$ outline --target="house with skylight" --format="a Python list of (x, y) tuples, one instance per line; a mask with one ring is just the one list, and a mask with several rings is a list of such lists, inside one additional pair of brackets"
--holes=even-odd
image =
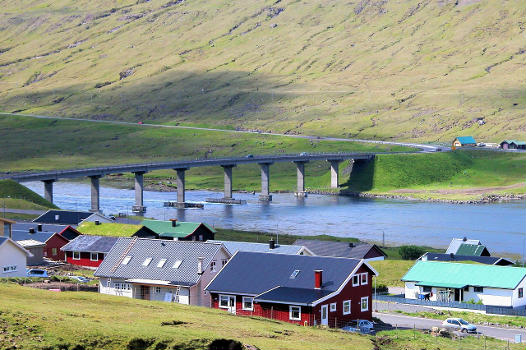
[(149, 239), (132, 237), (130, 238), (119, 238), (98, 268), (94, 275), (100, 279), (99, 289), (100, 293), (139, 299), (151, 300), (203, 306), (211, 306), (210, 294), (204, 292), (204, 288), (227, 262), (231, 255), (221, 243), (214, 243)]

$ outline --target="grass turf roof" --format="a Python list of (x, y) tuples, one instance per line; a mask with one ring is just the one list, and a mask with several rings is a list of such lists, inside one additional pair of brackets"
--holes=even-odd
[(209, 226), (205, 223), (187, 222), (176, 221), (176, 226), (172, 226), (172, 221), (150, 220), (143, 220), (141, 224), (146, 227), (160, 235), (164, 237), (181, 238), (185, 237), (191, 234), (202, 224), (208, 228), (211, 231), (215, 233), (215, 230)]
[(486, 287), (508, 289), (515, 289), (526, 275), (526, 268), (490, 265), (441, 262), (419, 261), (401, 278), (403, 282), (412, 281), (417, 282), (417, 284), (439, 286), (448, 285), (465, 285)]
[(123, 237), (130, 237), (135, 233), (142, 228), (142, 225), (136, 225), (117, 223), (102, 223), (96, 226), (94, 222), (84, 222), (76, 229), (83, 234), (90, 235), (108, 236)]

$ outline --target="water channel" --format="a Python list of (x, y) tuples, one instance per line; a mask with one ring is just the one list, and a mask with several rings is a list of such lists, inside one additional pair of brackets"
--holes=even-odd
[[(186, 201), (204, 203), (204, 209), (179, 210), (164, 207), (163, 202), (176, 200), (176, 192), (144, 191), (144, 201), (147, 208), (146, 216), (164, 220), (175, 218), (184, 221), (202, 221), (217, 227), (252, 231), (309, 235), (327, 234), (344, 237), (354, 237), (364, 240), (381, 242), (384, 236), (387, 244), (419, 244), (445, 248), (453, 237), (465, 237), (479, 239), (493, 252), (506, 252), (523, 255), (526, 245), (526, 201), (521, 201), (487, 204), (455, 204), (386, 199), (358, 199), (336, 196), (310, 195), (304, 200), (297, 199), (290, 193), (273, 195), (273, 201), (269, 204), (260, 203), (257, 196), (250, 193), (234, 193), (234, 198), (248, 201), (246, 205), (229, 205), (205, 203), (207, 197), (221, 198), (223, 193), (207, 191), (186, 191)], [(90, 188), (87, 183), (58, 181), (54, 187), (54, 203), (63, 209), (86, 210), (90, 209)], [(134, 190), (122, 189), (100, 185), (101, 209), (105, 214), (130, 213), (134, 202)], [(24, 184), (43, 196), (43, 184), (39, 182), (29, 182)]]

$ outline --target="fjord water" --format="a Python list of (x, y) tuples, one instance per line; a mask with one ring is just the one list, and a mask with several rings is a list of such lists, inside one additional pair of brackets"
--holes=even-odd
[[(296, 199), (292, 193), (273, 194), (273, 201), (269, 204), (259, 203), (258, 196), (248, 193), (234, 193), (234, 198), (248, 201), (246, 205), (229, 205), (204, 203), (207, 197), (221, 198), (223, 193), (207, 191), (186, 191), (186, 201), (205, 204), (204, 209), (192, 209), (180, 210), (162, 207), (165, 201), (175, 201), (176, 192), (164, 192), (144, 191), (144, 203), (147, 208), (146, 216), (164, 220), (175, 218), (184, 221), (202, 221), (217, 227), (252, 231), (309, 235), (325, 234), (381, 242), (385, 232), (385, 242), (391, 244), (417, 244), (441, 247), (447, 246), (452, 237), (465, 237), (480, 240), (489, 247), (490, 252), (508, 252), (522, 255), (526, 245), (526, 201), (485, 204), (455, 204), (386, 199), (359, 199), (335, 196), (310, 195), (304, 200)], [(58, 181), (54, 187), (54, 203), (63, 209), (90, 210), (90, 186), (84, 183)], [(134, 190), (100, 186), (100, 209), (106, 214), (126, 213), (131, 214), (131, 208), (134, 203)], [(23, 183), (43, 196), (43, 185), (39, 182)]]

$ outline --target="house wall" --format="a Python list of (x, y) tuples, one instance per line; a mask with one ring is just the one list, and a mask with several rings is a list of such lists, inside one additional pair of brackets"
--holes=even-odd
[(414, 282), (405, 282), (405, 289), (404, 287), (405, 298), (410, 299), (415, 299), (419, 298), (417, 296), (420, 292), (420, 288), (414, 284), (416, 283)]
[(375, 248), (373, 247), (374, 248), (370, 249), (364, 257), (365, 260), (368, 261), (384, 260), (385, 257)]
[[(11, 242), (8, 241), (0, 246), (0, 277), (22, 277), (26, 276), (26, 254), (17, 247)], [(15, 266), (16, 270), (12, 271), (8, 271), (4, 272), (4, 266)]]
[(211, 271), (211, 265), (207, 266), (205, 270), (197, 284), (191, 287), (190, 292), (190, 305), (196, 305), (210, 307), (211, 305), (211, 298), (210, 293), (203, 290), (209, 283), (217, 274), (221, 269), (223, 265), (223, 261), (227, 262), (230, 256), (224, 249), (220, 249), (212, 259), (215, 263), (215, 271)]
[(77, 260), (73, 259), (73, 253), (72, 251), (69, 251), (65, 252), (66, 257), (65, 260), (69, 263), (75, 265), (91, 267), (97, 267), (100, 265), (104, 258), (104, 254), (102, 253), (98, 253), (98, 261), (91, 261), (91, 257), (89, 252), (81, 252), (80, 255), (80, 260)]
[[(124, 279), (117, 279), (101, 278), (99, 284), (99, 292), (104, 294), (128, 297), (129, 298), (144, 299), (144, 295), (142, 295), (142, 289), (140, 284), (134, 284), (126, 282)], [(153, 286), (146, 286), (149, 290), (149, 300), (156, 301), (166, 301), (167, 296), (166, 293), (171, 293), (171, 296), (168, 296), (172, 302), (177, 302), (183, 304), (189, 304), (189, 288), (184, 287), (180, 287), (177, 294), (177, 287)], [(122, 288), (116, 288), (117, 284)], [(121, 287), (125, 284), (125, 288)]]
[[(512, 300), (512, 306), (515, 307), (522, 307), (526, 305), (526, 276), (519, 284), (515, 290), (513, 291)], [(523, 289), (523, 297), (521, 298), (518, 297), (518, 291), (519, 287)]]
[(206, 226), (202, 225), (200, 225), (190, 236), (183, 238), (179, 238), (179, 240), (184, 241), (202, 241), (213, 240), (214, 238), (214, 233), (209, 230)]
[(44, 246), (38, 246), (34, 247), (26, 247), (26, 249), (32, 253), (34, 257), (28, 257), (27, 260), (27, 265), (41, 265), (43, 262), (44, 250)]
[(53, 236), (46, 241), (46, 245), (44, 249), (44, 257), (52, 260), (59, 261), (65, 261), (65, 256), (64, 252), (59, 249), (61, 248), (69, 242), (67, 239), (58, 234), (54, 234)]

